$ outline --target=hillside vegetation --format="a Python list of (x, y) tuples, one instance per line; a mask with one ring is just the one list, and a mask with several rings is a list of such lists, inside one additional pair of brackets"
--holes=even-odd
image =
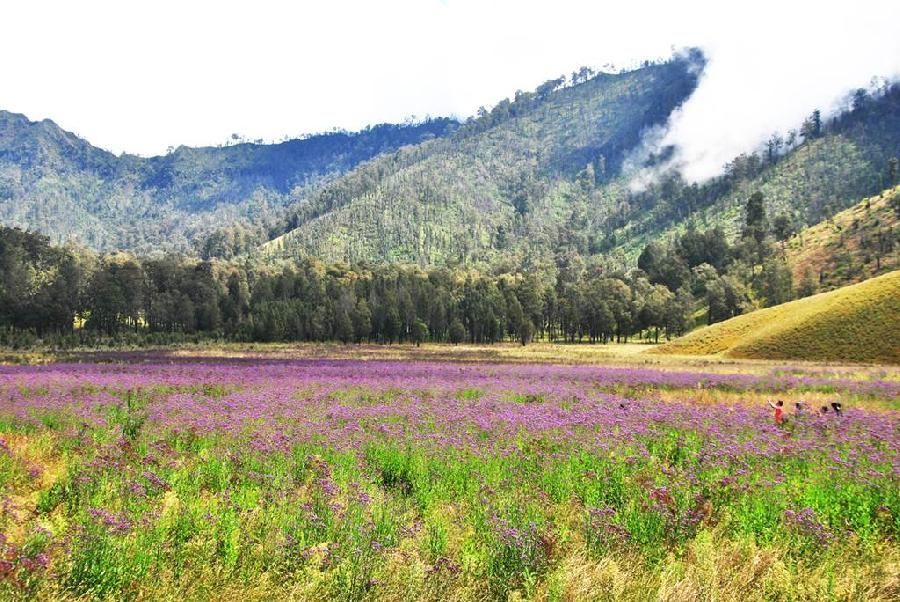
[[(848, 97), (845, 113), (824, 120), (819, 112), (785, 136), (774, 136), (761, 152), (735, 157), (720, 176), (702, 184), (686, 183), (675, 169), (662, 172), (642, 190), (632, 190), (633, 159), (647, 129), (662, 122), (690, 93), (696, 84), (695, 63), (684, 58), (675, 60), (616, 75), (605, 74), (543, 93), (519, 94), (514, 102), (504, 101), (449, 137), (370, 162), (296, 203), (285, 234), (262, 247), (266, 256), (297, 257), (312, 255), (336, 262), (383, 261), (449, 264), (461, 262), (489, 265), (551, 265), (565, 255), (602, 256), (617, 269), (628, 269), (648, 242), (672, 238), (692, 227), (699, 230), (719, 227), (732, 242), (740, 235), (746, 198), (758, 191), (764, 196), (767, 214), (784, 219), (793, 231), (818, 222), (892, 184), (891, 160), (900, 148), (900, 87), (885, 86), (872, 92), (859, 91)], [(649, 157), (643, 165), (664, 164), (665, 153)]]
[(311, 255), (334, 261), (395, 261), (427, 264), (477, 261), (495, 263), (506, 258), (530, 255), (572, 243), (581, 253), (596, 252), (599, 234), (592, 234), (584, 210), (591, 199), (605, 204), (609, 195), (600, 191), (619, 176), (625, 155), (638, 144), (646, 128), (665, 122), (671, 112), (691, 94), (697, 82), (697, 55), (618, 74), (601, 74), (565, 87), (564, 78), (549, 81), (531, 93), (517, 93), (515, 101), (504, 100), (455, 132), (453, 136), (376, 160), (322, 188), (310, 201), (299, 204), (287, 227), (294, 228), (265, 246), (268, 254), (292, 256)]
[(275, 144), (240, 143), (228, 146), (199, 148), (179, 147), (166, 155), (146, 158), (129, 155), (116, 156), (64, 130), (49, 120), (31, 122), (24, 116), (0, 110), (0, 222), (4, 224), (39, 231), (55, 242), (74, 241), (100, 251), (121, 249), (142, 253), (175, 250), (222, 256), (254, 246), (267, 238), (269, 225), (280, 219), (286, 202), (377, 155), (448, 133), (457, 123), (451, 119), (438, 119), (415, 125), (378, 125), (357, 133), (334, 132)]
[(829, 290), (864, 280), (880, 274), (895, 270), (900, 266), (900, 245), (897, 240), (900, 235), (900, 187), (886, 190), (877, 196), (868, 198), (822, 222), (803, 230), (786, 242), (785, 247), (786, 260), (791, 267), (795, 283), (810, 279), (818, 284), (819, 290)]
[(831, 360), (900, 364), (900, 271), (895, 271), (861, 283), (743, 315), (703, 328), (654, 350), (659, 353), (687, 355), (721, 355), (737, 358)]
[(844, 112), (832, 118), (815, 111), (797, 130), (773, 136), (764, 150), (735, 157), (721, 175), (701, 184), (685, 182), (675, 169), (663, 170), (640, 191), (631, 186), (638, 168), (662, 169), (672, 148), (647, 155), (644, 143), (694, 91), (705, 60), (698, 50), (627, 72), (596, 74), (587, 68), (517, 93), (461, 124), (448, 118), (410, 126), (375, 126), (357, 134), (333, 133), (272, 145), (242, 143), (219, 148), (179, 148), (163, 157), (114, 156), (45, 120), (36, 124), (17, 114), (0, 112), (0, 224), (40, 231), (56, 243), (73, 241), (99, 251), (124, 250), (143, 255), (176, 251), (207, 258), (256, 256), (269, 265), (311, 256), (330, 263), (414, 263), (423, 266), (469, 266), (492, 272), (525, 270), (554, 276), (585, 259), (608, 273), (630, 269), (648, 243), (672, 240), (688, 231), (720, 229), (732, 244), (740, 237), (747, 197), (760, 192), (769, 218), (788, 225), (788, 236), (898, 182), (895, 159), (900, 143), (900, 87), (887, 85), (848, 95)]
[(702, 184), (684, 182), (676, 171), (655, 180), (645, 191), (625, 195), (614, 211), (597, 226), (608, 233), (607, 247), (619, 249), (627, 258), (636, 257), (647, 242), (677, 235), (689, 227), (701, 228), (720, 227), (732, 241), (740, 234), (746, 199), (756, 191), (764, 195), (767, 213), (773, 218), (781, 216), (796, 230), (819, 222), (852, 205), (897, 183), (897, 175), (891, 166), (900, 148), (900, 86), (893, 85), (872, 96), (858, 90), (848, 101), (846, 112), (813, 126), (808, 120), (784, 136), (775, 135), (759, 153), (737, 156), (726, 168), (723, 175)]

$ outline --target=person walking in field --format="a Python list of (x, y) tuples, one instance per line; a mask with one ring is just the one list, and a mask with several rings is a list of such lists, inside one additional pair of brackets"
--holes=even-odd
[(777, 425), (782, 425), (784, 421), (783, 401), (779, 400), (773, 403), (770, 399), (768, 402), (770, 406), (774, 409), (774, 420)]

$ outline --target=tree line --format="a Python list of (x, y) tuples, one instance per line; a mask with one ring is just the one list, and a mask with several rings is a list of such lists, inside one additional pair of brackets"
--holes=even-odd
[(637, 335), (677, 335), (687, 330), (694, 299), (649, 282), (644, 274), (605, 273), (583, 263), (560, 272), (554, 283), (541, 274), (506, 273), (487, 274), (472, 270), (445, 268), (426, 269), (397, 265), (331, 265), (312, 258), (299, 260), (275, 270), (214, 260), (202, 261), (171, 256), (160, 259), (143, 259), (120, 253), (98, 257), (79, 249), (53, 247), (43, 236), (4, 227), (0, 232), (0, 326), (7, 339), (30, 332), (36, 337), (77, 340), (134, 335), (209, 335), (237, 341), (326, 341), (390, 343), (434, 341), (484, 343), (516, 341), (526, 344), (536, 336), (552, 340), (622, 341)]
[(0, 331), (7, 342), (30, 336), (82, 343), (100, 338), (155, 336), (163, 341), (180, 336), (202, 336), (238, 341), (324, 341), (393, 343), (429, 341), (459, 343), (529, 342), (536, 337), (548, 341), (627, 342), (635, 337), (655, 340), (681, 335), (699, 320), (712, 324), (760, 306), (775, 305), (816, 291), (817, 283), (805, 280), (796, 286), (779, 245), (794, 232), (779, 216), (770, 221), (762, 193), (756, 192), (746, 200), (743, 231), (733, 244), (718, 227), (705, 231), (690, 229), (666, 242), (650, 242), (642, 251), (633, 270), (615, 269), (602, 255), (582, 256), (573, 245), (558, 253), (553, 264), (539, 269), (509, 268), (486, 271), (456, 267), (424, 267), (394, 264), (340, 264), (305, 258), (274, 264), (180, 257), (140, 258), (122, 252), (100, 256), (81, 248), (52, 246), (45, 236), (12, 228), (0, 228)]

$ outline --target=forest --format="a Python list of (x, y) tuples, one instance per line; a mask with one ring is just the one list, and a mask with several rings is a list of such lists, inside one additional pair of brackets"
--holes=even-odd
[[(163, 158), (114, 157), (48, 122), (33, 123), (11, 113), (0, 113), (0, 206), (6, 226), (0, 235), (0, 341), (16, 346), (39, 340), (74, 346), (121, 340), (169, 342), (188, 337), (241, 341), (448, 342), (660, 340), (758, 308), (776, 305), (850, 280), (854, 262), (880, 263), (895, 249), (896, 233), (869, 210), (857, 259), (841, 259), (839, 269), (813, 271), (788, 262), (799, 247), (789, 240), (810, 224), (822, 223), (861, 198), (897, 184), (900, 131), (900, 87), (884, 83), (849, 95), (844, 111), (827, 118), (817, 109), (794, 131), (772, 137), (761, 150), (736, 157), (719, 176), (704, 183), (687, 183), (657, 155), (634, 160), (648, 127), (660, 126), (693, 91), (705, 57), (696, 52), (622, 73), (595, 73), (588, 68), (542, 83), (532, 92), (520, 92), (463, 123), (439, 118), (401, 126), (381, 125), (353, 134), (338, 132), (270, 145), (243, 142), (220, 148), (177, 148)], [(637, 168), (654, 174), (643, 187), (633, 186)]]
[[(8, 346), (24, 346), (42, 340), (65, 346), (92, 345), (104, 342), (165, 343), (182, 340), (291, 341), (491, 343), (505, 341), (529, 342), (535, 338), (552, 341), (626, 342), (636, 337), (647, 342), (681, 335), (698, 323), (715, 323), (759, 307), (772, 306), (817, 292), (819, 279), (808, 273), (797, 283), (785, 258), (784, 241), (790, 231), (779, 216), (770, 220), (762, 193), (756, 192), (746, 200), (741, 236), (731, 245), (721, 229), (688, 230), (665, 243), (646, 244), (637, 261), (637, 269), (622, 270), (600, 257), (583, 256), (571, 247), (558, 254), (551, 269), (536, 271), (523, 267), (482, 272), (463, 265), (425, 268), (404, 264), (330, 263), (306, 257), (274, 264), (248, 260), (199, 259), (175, 255), (143, 258), (124, 253), (98, 255), (84, 248), (55, 246), (44, 236), (11, 228), (0, 228), (0, 337)], [(893, 244), (879, 248), (891, 254)]]

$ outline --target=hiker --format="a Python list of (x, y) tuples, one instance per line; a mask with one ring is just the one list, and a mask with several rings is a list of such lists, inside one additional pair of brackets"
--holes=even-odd
[(782, 400), (779, 400), (774, 403), (769, 399), (768, 403), (774, 410), (774, 418), (776, 425), (782, 425), (784, 421), (783, 406), (784, 405)]
[(823, 415), (827, 415), (829, 411), (827, 405), (823, 405), (820, 409), (820, 413)]
[(834, 412), (838, 417), (842, 416), (842, 404), (839, 402), (833, 402), (832, 401), (831, 406), (833, 408)]

